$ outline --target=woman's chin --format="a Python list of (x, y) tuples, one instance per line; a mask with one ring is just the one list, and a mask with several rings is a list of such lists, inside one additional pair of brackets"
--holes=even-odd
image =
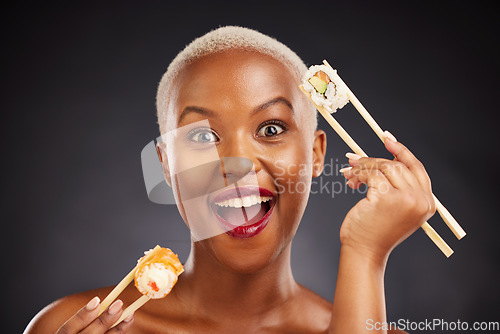
[(256, 273), (266, 268), (275, 261), (278, 256), (282, 253), (281, 244), (276, 242), (281, 239), (273, 233), (271, 226), (269, 226), (258, 236), (247, 239), (243, 242), (230, 236), (223, 234), (212, 238), (211, 247), (218, 262), (229, 271), (240, 274), (249, 274)]
[(242, 254), (234, 255), (225, 254), (217, 257), (219, 261), (227, 270), (236, 274), (243, 274), (245, 275), (257, 273), (263, 270), (269, 266), (273, 261), (275, 257), (274, 254), (254, 254), (243, 252)]

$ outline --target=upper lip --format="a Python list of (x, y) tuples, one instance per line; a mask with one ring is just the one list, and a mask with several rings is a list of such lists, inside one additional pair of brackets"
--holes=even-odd
[(223, 191), (218, 194), (209, 202), (213, 203), (211, 204), (235, 198), (240, 198), (246, 196), (259, 194), (261, 196), (271, 197), (275, 198), (275, 194), (271, 191), (265, 188), (257, 186), (240, 186), (238, 187), (234, 187)]

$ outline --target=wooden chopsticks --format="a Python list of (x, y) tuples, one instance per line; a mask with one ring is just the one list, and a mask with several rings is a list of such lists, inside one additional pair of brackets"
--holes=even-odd
[[(101, 303), (99, 315), (101, 315), (111, 304), (128, 285), (134, 280), (135, 274), (139, 266), (139, 262), (120, 282), (108, 295)], [(133, 313), (151, 299), (147, 296), (143, 295), (122, 312), (120, 319), (112, 326), (115, 326), (128, 316)], [(153, 257), (161, 248), (158, 244), (149, 252), (145, 256), (142, 260), (143, 262), (147, 261)]]
[[(326, 109), (318, 105), (311, 99), (311, 95), (300, 85), (299, 87), (329, 124), (352, 150), (355, 153), (363, 157), (367, 157), (367, 154), (361, 148), (352, 138)], [(323, 63), (331, 69), (335, 76), (334, 78), (329, 78), (336, 84), (343, 84), (346, 90), (349, 100), (381, 140), (382, 142), (386, 141), (384, 132), (344, 82), (338, 75), (336, 71), (324, 59)], [(464, 237), (466, 233), (445, 207), (441, 203), (433, 194), (437, 210), (447, 225), (459, 240)], [(422, 229), (447, 257), (452, 255), (453, 251), (432, 227), (427, 222), (423, 222)]]

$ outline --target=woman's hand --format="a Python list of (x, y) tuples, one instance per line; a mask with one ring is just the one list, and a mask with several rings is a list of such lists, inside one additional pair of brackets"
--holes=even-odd
[(125, 319), (118, 325), (112, 328), (110, 328), (120, 317), (123, 311), (122, 309), (123, 303), (120, 299), (116, 301), (104, 312), (98, 317), (100, 301), (98, 297), (94, 297), (85, 307), (82, 308), (61, 327), (57, 332), (57, 334), (90, 333), (96, 334), (99, 333), (126, 333), (132, 325), (133, 321), (133, 314)]
[(417, 229), (435, 213), (435, 205), (432, 193), (430, 180), (422, 164), (405, 146), (395, 140), (393, 136), (388, 134), (385, 144), (387, 150), (395, 156), (394, 160), (371, 158), (361, 158), (353, 154), (348, 154), (350, 164), (352, 168), (344, 172), (344, 176), (349, 180), (348, 185), (354, 189), (359, 188), (363, 183), (368, 186), (367, 196), (355, 205), (348, 213), (341, 227), (340, 238), (343, 247), (348, 247), (374, 257), (379, 260), (385, 260), (393, 249)]
[(395, 247), (423, 224), (436, 211), (429, 178), (423, 166), (406, 147), (396, 141), (391, 134), (386, 134), (385, 147), (397, 158), (393, 161), (384, 159), (362, 158), (352, 154), (348, 154), (350, 164), (352, 168), (343, 170), (349, 186), (355, 189), (366, 183), (368, 187), (367, 196), (356, 204), (348, 213), (341, 227), (340, 236), (342, 245), (340, 254), (339, 267), (331, 320), (330, 333), (367, 333), (367, 321), (371, 320), (378, 323), (386, 323), (384, 283), (385, 265), (390, 252)]

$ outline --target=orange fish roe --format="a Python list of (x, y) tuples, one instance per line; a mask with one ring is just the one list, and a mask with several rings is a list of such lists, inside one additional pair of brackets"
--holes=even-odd
[(177, 255), (167, 248), (161, 248), (160, 250), (156, 251), (152, 257), (146, 260), (146, 256), (140, 259), (139, 261), (137, 270), (135, 274), (135, 286), (141, 293), (151, 298), (156, 299), (165, 297), (170, 291), (176, 283), (180, 274), (184, 271), (183, 266), (180, 262)]
[(148, 283), (148, 287), (149, 285), (154, 291), (158, 292), (159, 290), (158, 286), (157, 286), (155, 281), (151, 281)]

